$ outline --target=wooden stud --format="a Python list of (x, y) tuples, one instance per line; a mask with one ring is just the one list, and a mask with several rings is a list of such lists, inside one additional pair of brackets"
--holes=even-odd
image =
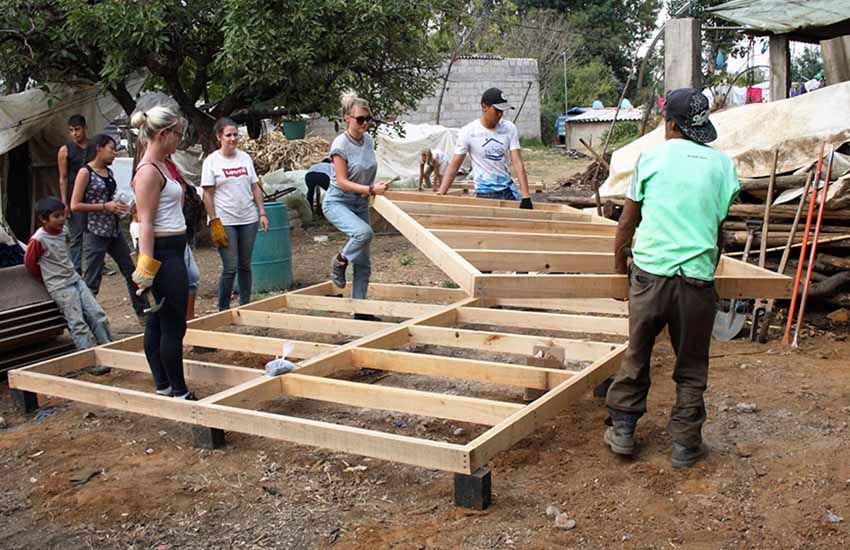
[(478, 230), (554, 234), (564, 234), (609, 236), (613, 237), (617, 226), (586, 222), (536, 220), (517, 218), (499, 218), (496, 224), (492, 218), (477, 216), (466, 216), (435, 214), (413, 214), (412, 217), (425, 228), (430, 230), (438, 229)]
[(280, 356), (284, 345), (290, 345), (294, 348), (287, 357), (291, 360), (299, 360), (311, 357), (334, 349), (338, 346), (327, 344), (287, 339), (211, 331), (188, 329), (184, 337), (184, 345), (202, 346), (221, 350), (238, 351), (260, 354)]
[(449, 230), (433, 230), (431, 233), (453, 248), (458, 249), (483, 249), (503, 251), (536, 251), (613, 253), (613, 237), (588, 235), (543, 234), (485, 231)]
[(409, 215), (430, 214), (487, 217), (498, 219), (503, 218), (515, 218), (537, 220), (592, 222), (593, 216), (576, 211), (526, 210), (518, 209), (518, 202), (514, 202), (515, 207), (498, 207), (482, 205), (459, 205), (439, 204), (420, 202), (405, 202), (401, 201), (391, 202), (387, 199), (383, 199), (399, 208)]
[(234, 315), (234, 325), (280, 329), (296, 332), (303, 332), (352, 336), (365, 336), (395, 325), (390, 323), (339, 318), (333, 318), (331, 322), (325, 317), (236, 309)]
[(529, 329), (616, 335), (623, 336), (628, 336), (628, 319), (595, 316), (560, 314), (468, 307), (458, 309), (457, 323), (468, 324), (512, 327)]
[(523, 272), (598, 273), (614, 273), (614, 253), (538, 251), (457, 249), (456, 251), (482, 271)]

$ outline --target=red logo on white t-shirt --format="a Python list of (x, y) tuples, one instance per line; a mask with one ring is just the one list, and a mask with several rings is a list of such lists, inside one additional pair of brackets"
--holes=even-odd
[(248, 176), (248, 171), (246, 167), (240, 166), (241, 167), (229, 168), (223, 168), (223, 173), (225, 177), (233, 177)]

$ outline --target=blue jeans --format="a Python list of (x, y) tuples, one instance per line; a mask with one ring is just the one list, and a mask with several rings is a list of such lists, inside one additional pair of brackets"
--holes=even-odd
[(196, 262), (192, 250), (188, 243), (187, 244), (184, 254), (184, 261), (186, 265), (188, 281), (189, 294), (196, 294), (200, 277), (199, 269)]
[(478, 198), (490, 199), (507, 200), (517, 200), (512, 189), (510, 187), (499, 191), (493, 192), (477, 192), (476, 190), (475, 197)]
[(75, 345), (78, 350), (84, 349), (111, 342), (112, 338), (107, 316), (82, 279), (78, 279), (76, 282), (64, 288), (50, 293), (51, 297), (57, 305), (67, 322), (70, 334)]
[(359, 194), (344, 192), (335, 186), (331, 186), (326, 193), (323, 205), (323, 211), (326, 219), (350, 238), (341, 251), (342, 255), (353, 265), (353, 277), (352, 298), (364, 300), (367, 296), (368, 286), (371, 273), (370, 244), (374, 234), (370, 224), (368, 198)]
[(120, 234), (114, 237), (101, 237), (85, 231), (83, 238), (85, 254), (85, 262), (86, 266), (84, 279), (87, 286), (96, 297), (101, 285), (105, 256), (107, 252), (117, 264), (121, 273), (125, 280), (132, 306), (136, 314), (140, 316), (147, 305), (146, 299), (136, 296), (137, 285), (132, 281), (132, 274), (136, 268), (130, 255), (130, 250), (124, 237)]
[(259, 222), (249, 224), (229, 226), (224, 226), (229, 242), (228, 247), (218, 249), (222, 262), (222, 271), (219, 282), (218, 305), (220, 312), (229, 309), (235, 279), (238, 275), (240, 305), (244, 305), (250, 302), (252, 284), (251, 259), (258, 228)]
[(144, 351), (157, 389), (161, 390), (171, 386), (173, 395), (184, 395), (187, 391), (183, 369), (183, 340), (186, 329), (186, 313), (188, 298), (188, 280), (184, 258), (186, 246), (185, 235), (157, 237), (154, 242), (154, 258), (162, 263), (155, 277), (150, 291), (152, 299), (158, 302), (164, 300), (159, 311), (148, 315), (144, 335)]

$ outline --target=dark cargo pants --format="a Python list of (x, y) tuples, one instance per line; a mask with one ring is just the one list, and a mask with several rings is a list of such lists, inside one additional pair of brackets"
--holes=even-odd
[(676, 359), (673, 375), (676, 384), (676, 399), (668, 425), (668, 430), (674, 441), (687, 447), (694, 447), (702, 442), (701, 429), (706, 417), (703, 395), (707, 385), (710, 341), (717, 301), (717, 295), (713, 284), (680, 276), (667, 277), (657, 276), (642, 270), (633, 264), (630, 276), (629, 299), (629, 345), (623, 357), (620, 369), (608, 391), (606, 403), (614, 419), (629, 417), (636, 420), (646, 411), (646, 401), (650, 385), (650, 360), (656, 337), (667, 325)]

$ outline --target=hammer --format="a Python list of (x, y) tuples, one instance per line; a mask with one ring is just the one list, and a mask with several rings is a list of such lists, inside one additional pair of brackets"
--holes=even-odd
[(157, 302), (155, 297), (150, 287), (143, 287), (145, 288), (140, 288), (136, 291), (136, 295), (140, 297), (146, 292), (150, 292), (150, 296), (153, 297), (153, 305), (148, 307), (143, 310), (143, 315), (148, 316), (157, 312), (161, 309), (165, 301), (165, 298)]

